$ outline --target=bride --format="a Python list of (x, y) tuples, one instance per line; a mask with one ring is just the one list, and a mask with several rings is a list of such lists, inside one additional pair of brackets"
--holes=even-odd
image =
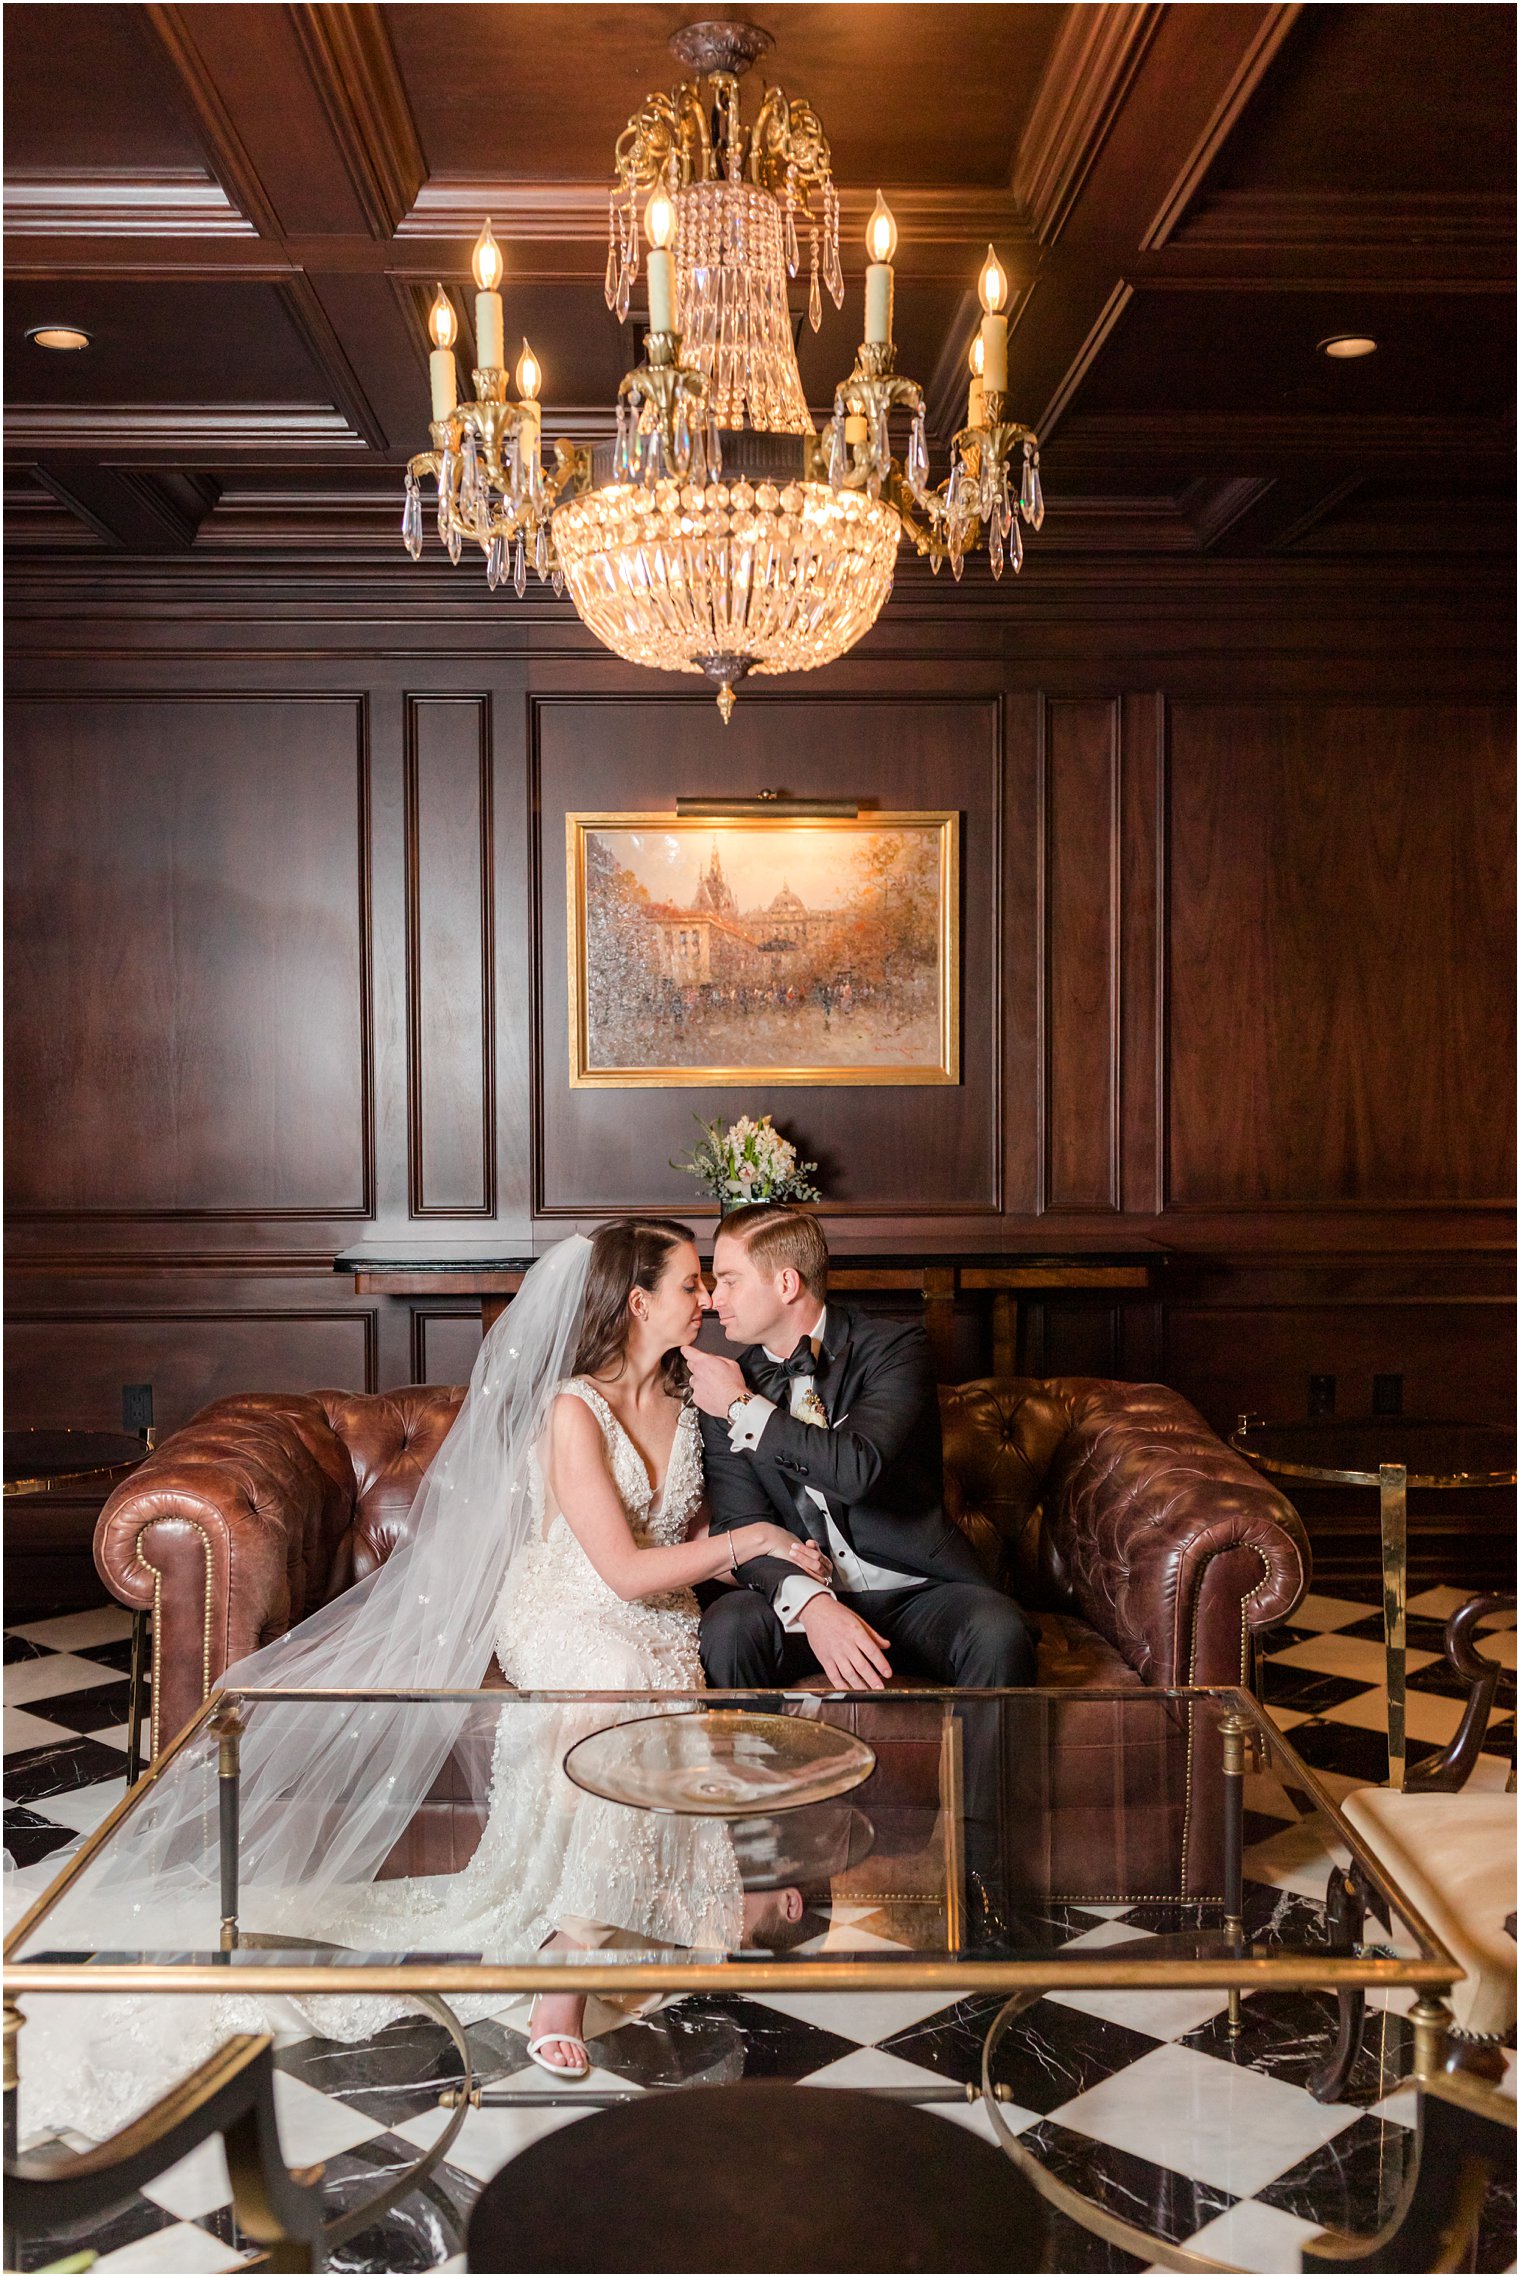
[[(240, 1897), (245, 1926), (298, 1945), (302, 1935), (391, 1949), (477, 1951), (485, 1961), (620, 1943), (731, 1950), (740, 1942), (745, 1908), (731, 1846), (721, 1823), (627, 1810), (573, 1788), (561, 1769), (567, 1748), (586, 1732), (651, 1712), (649, 1704), (551, 1703), (496, 1713), (487, 1818), (477, 1852), (461, 1873), (376, 1882), (440, 1769), (479, 1724), (481, 1710), (453, 1702), (303, 1702), (300, 1693), (475, 1690), (494, 1655), (520, 1691), (700, 1691), (696, 1583), (720, 1579), (754, 1556), (782, 1557), (823, 1578), (821, 1552), (766, 1521), (711, 1536), (704, 1513), (700, 1442), (682, 1360), (708, 1306), (693, 1234), (677, 1222), (644, 1218), (608, 1224), (546, 1252), (483, 1343), (460, 1414), (418, 1490), (405, 1543), (367, 1580), (225, 1673), (225, 1690), (280, 1688), (279, 1704), (250, 1703), (241, 1749)], [(42, 2049), (29, 2002), (22, 2066), (24, 2124), (108, 2133), (234, 2030), (268, 2028), (268, 2003), (233, 1997), (120, 2001), (56, 2000)], [(214, 1746), (206, 1741), (202, 1774), (163, 1780), (51, 1914), (41, 1933), (49, 1947), (121, 1947), (123, 1921), (145, 1916), (144, 1946), (215, 1944), (216, 1862), (204, 1815)], [(529, 2023), (529, 2056), (563, 2078), (586, 2076), (583, 1996), (540, 1996)], [(301, 2022), (332, 2037), (365, 2037), (406, 2005), (365, 1996), (307, 2002)]]

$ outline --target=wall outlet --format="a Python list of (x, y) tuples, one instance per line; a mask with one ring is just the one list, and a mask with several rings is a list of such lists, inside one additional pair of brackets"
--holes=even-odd
[(1383, 1373), (1372, 1376), (1372, 1414), (1383, 1416), (1397, 1416), (1403, 1414), (1403, 1378), (1401, 1373)]
[(1336, 1403), (1336, 1379), (1333, 1374), (1311, 1375), (1308, 1379), (1307, 1413), (1310, 1418), (1334, 1414)]
[(126, 1432), (140, 1435), (152, 1429), (154, 1419), (152, 1383), (122, 1386), (122, 1428)]

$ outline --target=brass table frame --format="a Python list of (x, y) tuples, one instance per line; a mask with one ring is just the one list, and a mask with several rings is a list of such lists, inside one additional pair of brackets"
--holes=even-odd
[[(1390, 1787), (1404, 1788), (1407, 1758), (1406, 1716), (1407, 1682), (1408, 1496), (1410, 1488), (1478, 1491), (1517, 1484), (1517, 1470), (1417, 1473), (1400, 1463), (1384, 1463), (1373, 1471), (1306, 1463), (1269, 1453), (1250, 1444), (1250, 1430), (1272, 1428), (1260, 1418), (1241, 1413), (1229, 1443), (1257, 1467), (1272, 1476), (1338, 1486), (1359, 1486), (1378, 1489), (1388, 1712), (1387, 1743)], [(1384, 1420), (1396, 1429), (1402, 1418), (1365, 1418), (1370, 1427)]]
[[(957, 1996), (999, 1992), (1007, 1997), (984, 2046), (981, 2093), (998, 2139), (1044, 2197), (1094, 2233), (1169, 2269), (1211, 2271), (1229, 2267), (1150, 2236), (1100, 2209), (1040, 2167), (1007, 2128), (991, 2066), (997, 2043), (1020, 2012), (1049, 1990), (1219, 1988), (1229, 1994), (1231, 2030), (1238, 2032), (1241, 1996), (1264, 1990), (1410, 1987), (1416, 1994), (1414, 2076), (1421, 2081), (1440, 2073), (1450, 2019), (1445, 1997), (1463, 1972), (1249, 1695), (1236, 1688), (1186, 1688), (1155, 1696), (1182, 1709), (1218, 1704), (1225, 1787), (1225, 1918), (1220, 1931), (1147, 1938), (1131, 1948), (1105, 1948), (1053, 1965), (1049, 1959), (956, 1959), (947, 1951), (887, 1960), (871, 1955), (801, 1963), (753, 1957), (682, 1961), (387, 1962), (358, 1967), (304, 1959), (259, 1965), (256, 1989), (268, 1994), (404, 1993), (451, 2031), (463, 2065), (462, 2083), (439, 2098), (450, 2123), (407, 2173), (327, 2229), (328, 2243), (352, 2234), (422, 2179), (444, 2155), (469, 2109), (481, 2101), (463, 2032), (447, 2007), (448, 1996), (467, 1993), (944, 1990)], [(240, 1945), (274, 1943), (239, 1930), (237, 1844), (240, 1702), (280, 1698), (278, 1691), (214, 1694), (73, 1857), (5, 1939), (5, 2130), (14, 2142), (21, 1996), (51, 1993), (201, 1993), (226, 1991), (233, 1955)], [(217, 1739), (221, 1891), (221, 1951), (200, 1961), (28, 1961), (14, 1957), (126, 1816), (203, 1732)], [(1264, 1745), (1376, 1885), (1385, 1889), (1421, 1951), (1416, 1955), (1259, 1952), (1245, 1940), (1241, 1915), (1243, 1772)], [(490, 2101), (590, 2103), (584, 2091), (539, 2090), (493, 2094)], [(399, 1692), (387, 1698), (502, 1702), (501, 1692)], [(954, 1703), (1009, 1694), (916, 1690), (912, 1699)], [(973, 2101), (974, 2090), (912, 2091), (914, 2101)], [(808, 1700), (878, 1699), (877, 1694), (783, 1694)], [(538, 1693), (535, 1701), (584, 1701), (584, 1693)], [(673, 1697), (667, 1694), (606, 1694), (607, 1700)], [(747, 1695), (695, 1693), (693, 1704)]]

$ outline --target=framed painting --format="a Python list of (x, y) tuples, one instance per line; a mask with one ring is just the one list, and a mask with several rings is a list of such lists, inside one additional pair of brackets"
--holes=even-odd
[(959, 817), (945, 811), (798, 820), (783, 815), (700, 822), (663, 815), (569, 814), (567, 820), (570, 1080), (572, 1087), (767, 1085), (945, 1085), (959, 1081)]

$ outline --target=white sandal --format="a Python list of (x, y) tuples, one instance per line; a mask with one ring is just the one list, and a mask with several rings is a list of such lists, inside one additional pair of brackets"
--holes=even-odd
[[(578, 2035), (563, 2031), (545, 2033), (527, 2041), (526, 2052), (530, 2060), (550, 2075), (567, 2080), (580, 2080), (589, 2076), (591, 2066), (585, 2041)], [(555, 2043), (563, 2043), (580, 2051), (580, 2061), (572, 2066), (548, 2061), (539, 2051)]]

